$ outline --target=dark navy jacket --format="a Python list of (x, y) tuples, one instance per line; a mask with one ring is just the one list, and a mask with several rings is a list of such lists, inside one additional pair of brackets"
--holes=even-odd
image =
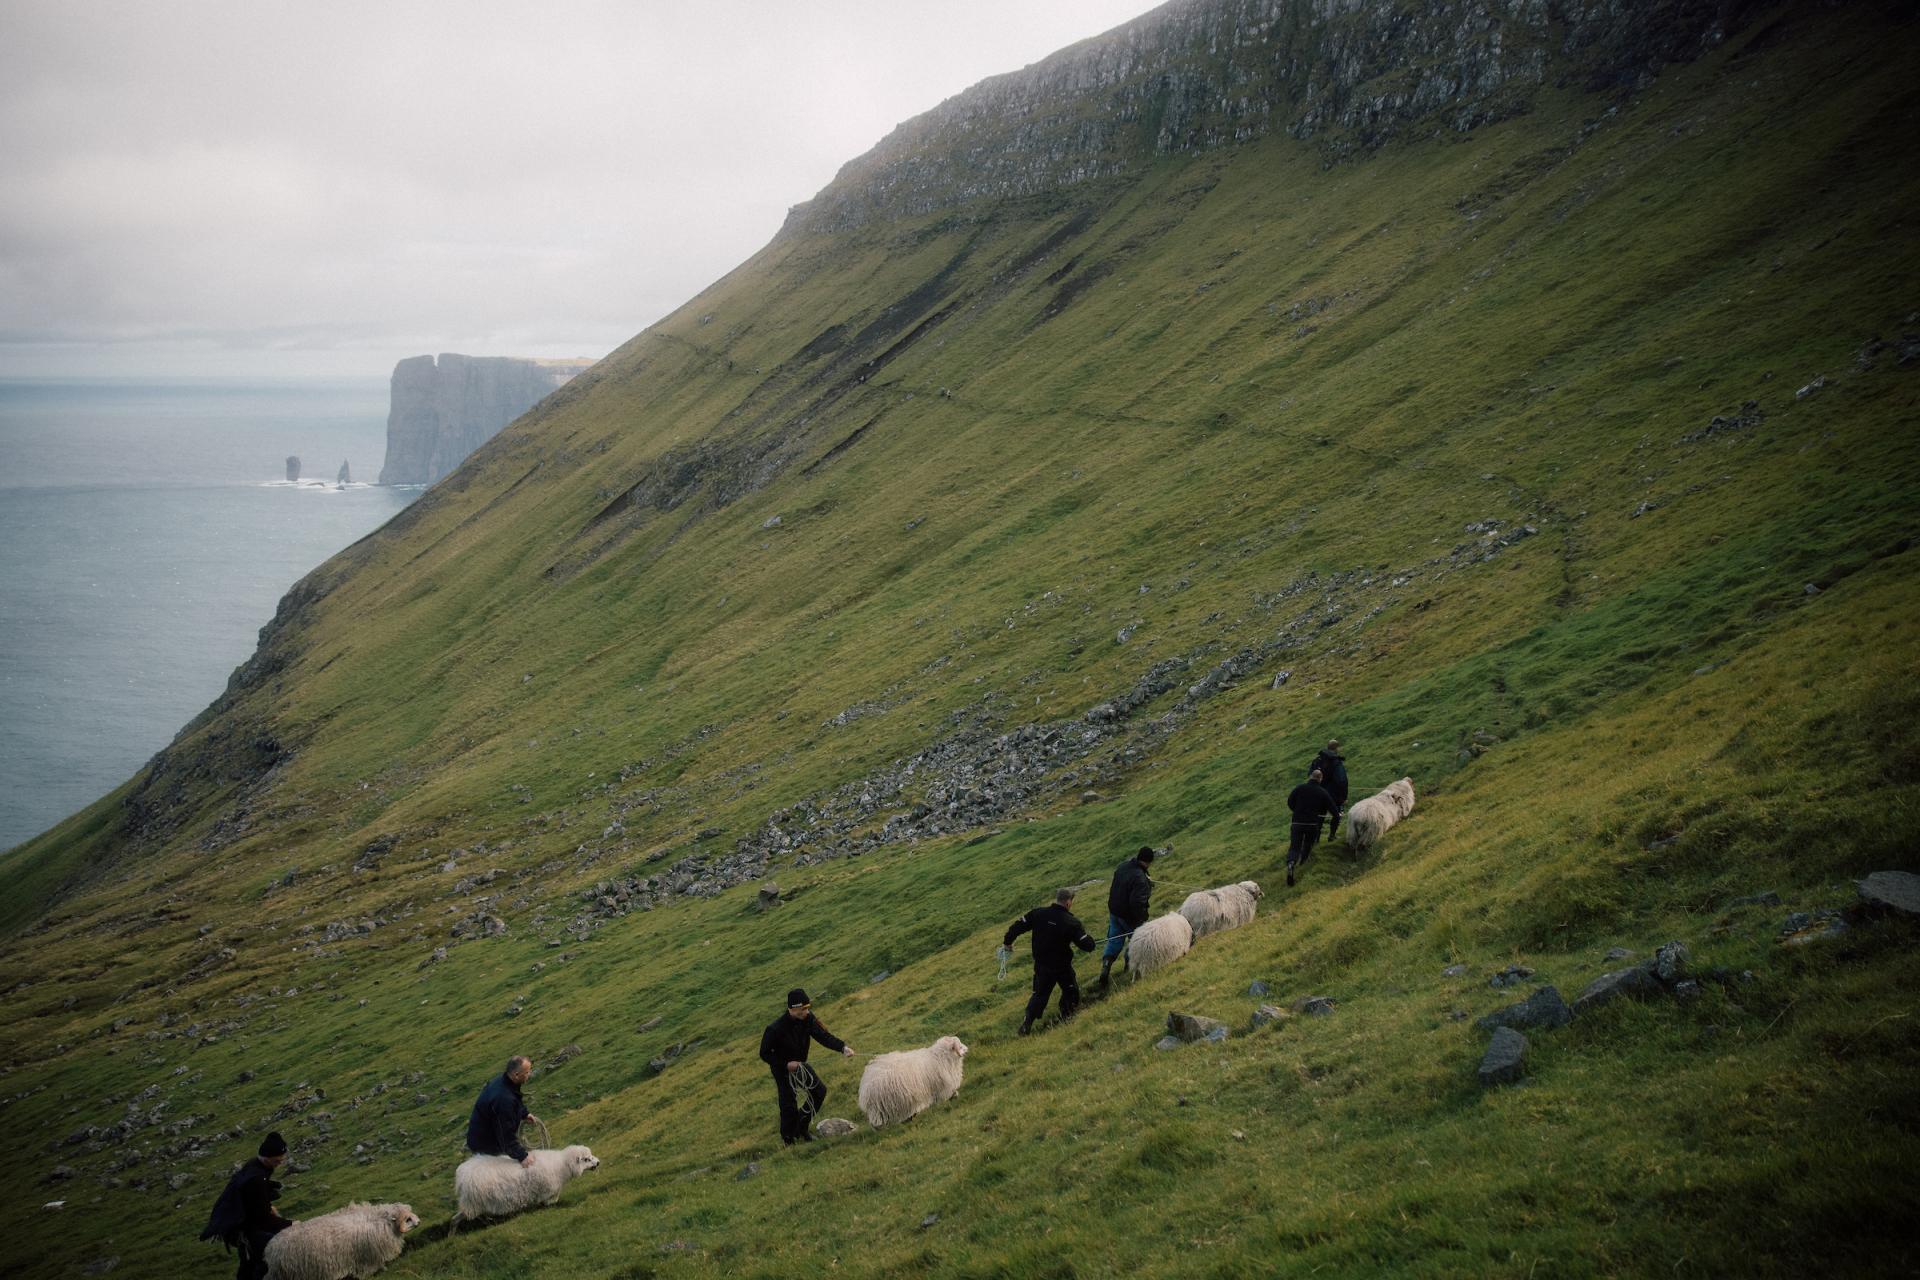
[(1110, 889), (1108, 904), (1110, 914), (1135, 927), (1145, 923), (1148, 918), (1150, 896), (1153, 883), (1147, 867), (1141, 864), (1137, 855), (1121, 863), (1116, 869)]
[(1322, 749), (1309, 767), (1309, 774), (1314, 768), (1322, 771), (1322, 784), (1338, 809), (1344, 807), (1349, 791), (1349, 783), (1343, 756)]
[(783, 1013), (763, 1031), (760, 1056), (769, 1066), (777, 1079), (785, 1077), (787, 1061), (807, 1061), (810, 1039), (835, 1052), (845, 1050), (845, 1043), (827, 1031), (811, 1012), (802, 1020)]
[(199, 1238), (203, 1240), (220, 1240), (233, 1247), (238, 1245), (243, 1235), (254, 1241), (261, 1240), (290, 1225), (290, 1221), (274, 1212), (273, 1203), (282, 1186), (271, 1178), (271, 1170), (258, 1158), (247, 1160), (233, 1175), (216, 1202), (207, 1225)]
[(478, 1154), (505, 1155), (518, 1160), (526, 1156), (527, 1150), (519, 1141), (517, 1135), (522, 1123), (530, 1113), (521, 1096), (520, 1088), (503, 1074), (492, 1079), (478, 1097), (471, 1115), (467, 1137), (468, 1149)]

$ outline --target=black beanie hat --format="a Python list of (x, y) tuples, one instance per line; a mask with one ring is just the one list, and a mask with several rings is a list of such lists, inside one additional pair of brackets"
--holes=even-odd
[(275, 1131), (269, 1133), (259, 1146), (258, 1153), (261, 1157), (273, 1157), (287, 1154), (288, 1146), (285, 1140), (279, 1132)]
[(810, 1000), (804, 989), (796, 988), (788, 992), (787, 1003), (789, 1008), (804, 1005), (811, 1004)]

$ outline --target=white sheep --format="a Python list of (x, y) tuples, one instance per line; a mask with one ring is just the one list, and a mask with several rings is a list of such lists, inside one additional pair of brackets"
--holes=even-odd
[(1239, 927), (1251, 922), (1256, 914), (1257, 902), (1263, 895), (1259, 885), (1251, 880), (1236, 884), (1192, 893), (1181, 904), (1179, 912), (1191, 925), (1193, 937), (1197, 939), (1210, 933)]
[(1128, 967), (1135, 981), (1179, 958), (1191, 948), (1195, 930), (1184, 915), (1175, 912), (1148, 921), (1133, 932), (1127, 947)]
[(532, 1166), (524, 1166), (512, 1157), (474, 1154), (456, 1169), (455, 1190), (458, 1203), (456, 1222), (489, 1217), (504, 1217), (535, 1206), (554, 1203), (567, 1182), (599, 1166), (600, 1162), (586, 1146), (575, 1145), (560, 1149), (534, 1149)]
[(267, 1280), (343, 1280), (347, 1277), (370, 1278), (403, 1252), (406, 1233), (419, 1225), (419, 1219), (407, 1204), (354, 1204), (317, 1217), (301, 1220), (273, 1235), (264, 1251)]
[(957, 1093), (963, 1078), (962, 1060), (969, 1050), (957, 1037), (944, 1036), (925, 1048), (876, 1055), (864, 1070), (859, 1086), (858, 1103), (872, 1126), (878, 1128), (886, 1124), (904, 1122), (938, 1102), (946, 1101)]
[(1402, 778), (1377, 794), (1354, 804), (1347, 815), (1349, 845), (1355, 850), (1363, 852), (1373, 845), (1389, 829), (1413, 811), (1415, 800), (1411, 778)]

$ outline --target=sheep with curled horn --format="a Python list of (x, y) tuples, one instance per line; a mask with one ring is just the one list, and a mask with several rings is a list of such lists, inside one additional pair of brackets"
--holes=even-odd
[(1236, 928), (1251, 922), (1255, 916), (1258, 902), (1263, 895), (1259, 884), (1250, 880), (1217, 888), (1193, 892), (1180, 904), (1179, 913), (1189, 922), (1195, 940), (1210, 933)]

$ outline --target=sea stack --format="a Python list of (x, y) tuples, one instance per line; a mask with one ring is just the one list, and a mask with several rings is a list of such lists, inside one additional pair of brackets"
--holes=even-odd
[(337, 484), (341, 486), (345, 486), (351, 483), (351, 476), (348, 461), (344, 460), (339, 470), (337, 478)]
[(286, 481), (295, 482), (299, 480), (301, 471), (301, 459), (297, 456), (288, 456), (285, 461), (285, 471)]
[(443, 354), (405, 359), (397, 364), (392, 376), (386, 456), (379, 478), (380, 484), (432, 484), (450, 472), (471, 453), (508, 424), (594, 363), (589, 359), (554, 360)]

